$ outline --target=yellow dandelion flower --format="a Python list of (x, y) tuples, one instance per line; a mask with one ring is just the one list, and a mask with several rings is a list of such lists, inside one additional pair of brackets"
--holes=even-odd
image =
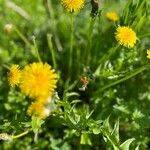
[(80, 10), (82, 8), (83, 8), (85, 0), (61, 0), (61, 2), (64, 8), (66, 8), (68, 11), (72, 12)]
[(43, 103), (37, 102), (35, 102), (31, 104), (28, 108), (27, 113), (29, 116), (33, 116), (37, 117), (41, 119), (44, 119), (49, 116), (50, 112), (50, 110), (45, 107)]
[(106, 15), (107, 18), (111, 21), (115, 22), (119, 20), (119, 16), (118, 15), (115, 11), (110, 11), (112, 12), (107, 12)]
[(120, 43), (119, 44), (129, 48), (131, 48), (136, 44), (137, 36), (136, 38), (136, 33), (129, 27), (123, 26), (119, 26), (116, 31), (115, 36), (116, 40)]
[(9, 70), (8, 75), (8, 79), (10, 86), (14, 87), (14, 86), (19, 84), (20, 82), (21, 75), (21, 71), (19, 69), (19, 65), (12, 65)]
[(147, 52), (147, 58), (149, 58), (150, 60), (150, 49), (148, 49)]
[(46, 97), (42, 96), (44, 97), (39, 97), (36, 99), (34, 100), (41, 103), (46, 104), (50, 103), (52, 98), (51, 96), (47, 97)]
[(51, 96), (52, 95), (55, 88), (56, 88), (57, 76), (54, 69), (53, 68), (52, 70), (50, 65), (46, 63), (44, 64), (40, 62), (41, 63), (33, 63), (26, 66), (25, 67), (22, 72), (22, 76), (20, 84), (20, 88), (22, 92), (26, 94), (28, 96), (32, 98), (47, 97)]

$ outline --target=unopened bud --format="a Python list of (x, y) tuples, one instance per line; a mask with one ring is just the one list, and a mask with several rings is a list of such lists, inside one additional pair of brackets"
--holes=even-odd
[(13, 138), (11, 136), (6, 133), (1, 133), (0, 136), (0, 140), (5, 140), (3, 141), (10, 140)]
[(13, 26), (12, 24), (7, 24), (4, 26), (4, 30), (7, 34), (8, 33), (12, 32)]

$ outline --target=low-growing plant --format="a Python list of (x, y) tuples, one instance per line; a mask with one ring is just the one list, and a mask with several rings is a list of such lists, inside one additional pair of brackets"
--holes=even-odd
[(148, 73), (150, 60), (150, 9), (149, 11), (150, 4), (148, 0), (129, 0), (125, 1), (117, 0), (113, 1), (107, 0), (59, 0), (53, 1), (49, 0), (37, 1), (31, 1), (7, 0), (5, 1), (0, 1), (0, 17), (1, 21), (0, 28), (1, 33), (0, 40), (0, 60), (1, 64), (0, 71), (0, 94), (0, 113), (0, 149), (8, 150), (15, 149), (28, 150), (32, 149), (69, 150), (75, 149), (84, 150), (146, 150), (150, 149), (150, 118), (149, 103), (150, 97), (149, 90), (150, 78)]

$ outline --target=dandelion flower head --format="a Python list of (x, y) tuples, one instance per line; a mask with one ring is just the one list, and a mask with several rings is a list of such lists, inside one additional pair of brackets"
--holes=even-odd
[(53, 68), (52, 70), (50, 65), (46, 63), (44, 64), (41, 62), (37, 63), (33, 63), (26, 66), (25, 67), (22, 72), (22, 76), (20, 86), (21, 91), (31, 98), (36, 98), (42, 97), (47, 98), (52, 95), (54, 90), (55, 90), (56, 86), (57, 78), (57, 74), (56, 74), (54, 69)]
[(107, 11), (106, 16), (109, 20), (114, 22), (119, 20), (119, 16), (118, 15), (115, 11), (110, 11), (112, 12), (108, 12)]
[(150, 59), (150, 49), (148, 49), (147, 52), (147, 58)]
[(33, 102), (28, 108), (27, 113), (29, 116), (33, 116), (37, 117), (41, 119), (46, 119), (44, 118), (48, 117), (50, 112), (48, 108), (46, 108), (44, 104), (37, 101), (35, 102)]
[(80, 10), (82, 8), (83, 8), (85, 0), (61, 0), (62, 6), (68, 10), (68, 11), (72, 12)]
[(131, 48), (136, 44), (136, 40), (137, 40), (136, 34), (130, 27), (124, 26), (119, 26), (116, 31), (115, 36), (116, 40), (120, 43), (119, 44), (129, 48)]
[(10, 86), (14, 87), (14, 86), (19, 84), (20, 82), (21, 74), (21, 70), (19, 70), (19, 65), (15, 65), (15, 64), (11, 66), (8, 73), (8, 81), (10, 85)]
[(39, 97), (34, 100), (41, 103), (43, 103), (45, 105), (49, 104), (51, 102), (52, 96), (46, 97), (48, 96), (41, 96), (43, 97)]

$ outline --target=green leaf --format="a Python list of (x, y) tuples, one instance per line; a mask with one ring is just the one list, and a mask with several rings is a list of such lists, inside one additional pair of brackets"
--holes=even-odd
[(120, 150), (129, 150), (130, 144), (136, 139), (132, 138), (125, 141), (125, 142), (120, 145)]
[(75, 92), (69, 92), (71, 93), (66, 93), (66, 97), (69, 97), (67, 98), (74, 96), (79, 96), (79, 94)]
[(41, 126), (44, 122), (44, 121), (39, 118), (33, 116), (32, 119), (31, 123), (33, 131), (35, 132), (33, 133), (37, 133)]
[(135, 76), (140, 73), (149, 68), (149, 65), (145, 65), (145, 66), (140, 67), (136, 69), (131, 72), (126, 74), (126, 76), (120, 79), (116, 80), (113, 82), (106, 85), (95, 92), (95, 94), (98, 94), (103, 91), (106, 90), (106, 89), (116, 85), (125, 81)]
[(81, 100), (74, 100), (70, 103), (73, 104), (74, 104), (82, 102)]
[(83, 132), (81, 135), (80, 145), (81, 144), (83, 144), (92, 145), (91, 140), (88, 133)]
[(123, 21), (124, 19), (124, 24), (127, 24), (128, 19), (129, 15), (129, 11), (131, 11), (129, 9), (132, 3), (132, 0), (128, 0), (127, 4), (126, 4), (123, 14), (123, 19), (124, 17)]
[(36, 142), (38, 138), (38, 132), (41, 126), (44, 122), (44, 121), (37, 117), (32, 116), (32, 119), (31, 124), (34, 134), (35, 132), (34, 139), (35, 143)]
[(109, 120), (110, 116), (105, 120), (103, 125), (105, 129), (107, 129), (109, 132), (111, 130), (110, 123), (109, 125)]
[(140, 19), (137, 24), (135, 28), (136, 31), (140, 31), (142, 28), (145, 22), (147, 17), (145, 13), (144, 15), (140, 17)]
[(109, 123), (109, 117), (105, 120), (104, 125), (103, 131), (104, 137), (105, 135), (108, 140), (112, 145), (114, 149), (115, 150), (120, 150), (118, 149), (119, 147), (119, 141), (118, 138), (119, 140), (118, 136), (119, 137), (118, 133), (119, 135), (119, 131), (116, 130), (120, 130), (119, 129), (118, 125), (119, 127), (119, 122), (116, 123), (114, 128), (112, 132), (112, 130)]
[(74, 117), (73, 117), (70, 115), (68, 115), (68, 118), (73, 125), (76, 125), (76, 121), (75, 121)]
[(89, 119), (93, 113), (94, 111), (93, 109), (91, 112), (86, 114), (86, 119)]
[(99, 134), (101, 132), (100, 128), (94, 127), (93, 128), (92, 132), (93, 130), (93, 134)]
[(113, 131), (112, 131), (111, 135), (114, 135), (115, 136), (118, 143), (119, 143), (119, 119), (118, 119), (115, 124), (114, 127)]
[(139, 146), (138, 145), (135, 149), (135, 150), (139, 150)]

